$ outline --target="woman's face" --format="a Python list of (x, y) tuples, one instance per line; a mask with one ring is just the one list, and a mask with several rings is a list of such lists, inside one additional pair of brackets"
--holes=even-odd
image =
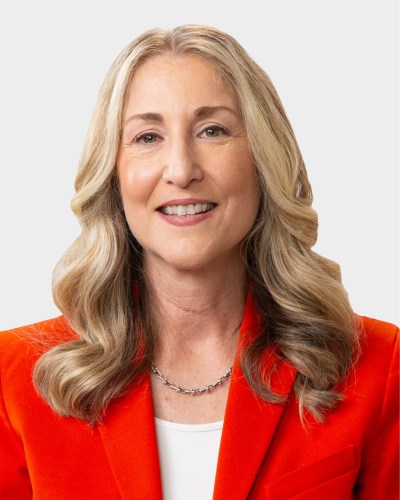
[(131, 231), (143, 248), (146, 265), (165, 264), (181, 270), (200, 270), (206, 266), (227, 264), (228, 260), (240, 258), (240, 244), (254, 223), (259, 203), (253, 160), (234, 94), (231, 89), (220, 77), (214, 66), (202, 58), (194, 55), (176, 56), (169, 54), (150, 58), (139, 67), (132, 81), (125, 111), (122, 138), (117, 161), (117, 169), (125, 214)]

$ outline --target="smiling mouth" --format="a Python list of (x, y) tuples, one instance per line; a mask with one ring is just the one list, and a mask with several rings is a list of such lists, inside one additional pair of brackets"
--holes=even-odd
[(216, 207), (216, 203), (207, 203), (203, 204), (199, 204), (179, 205), (169, 205), (161, 207), (157, 209), (165, 215), (175, 215), (181, 217), (200, 214), (208, 212), (212, 210)]

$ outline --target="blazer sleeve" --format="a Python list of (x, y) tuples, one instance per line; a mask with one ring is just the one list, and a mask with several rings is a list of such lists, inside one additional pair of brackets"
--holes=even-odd
[(364, 449), (358, 484), (357, 498), (361, 500), (369, 500), (381, 498), (387, 500), (398, 500), (399, 496), (399, 380), (399, 345), (398, 338), (399, 330), (397, 328), (392, 359), (389, 367), (386, 386), (379, 420), (366, 448)]
[(12, 426), (7, 412), (3, 397), (3, 386), (4, 380), (2, 367), (4, 368), (1, 363), (2, 346), (0, 343), (0, 498), (3, 500), (21, 500), (32, 499), (32, 490), (29, 476), (22, 442)]

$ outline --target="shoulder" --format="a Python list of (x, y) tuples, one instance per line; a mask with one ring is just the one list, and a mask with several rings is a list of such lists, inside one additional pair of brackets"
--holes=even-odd
[(358, 316), (360, 332), (360, 344), (361, 350), (359, 358), (347, 380), (346, 389), (347, 394), (350, 398), (354, 398), (362, 405), (373, 407), (379, 414), (381, 406), (388, 400), (392, 399), (391, 406), (395, 406), (396, 397), (387, 397), (395, 394), (398, 389), (398, 334), (399, 330), (397, 326), (389, 323), (371, 318)]
[(59, 317), (13, 329), (0, 332), (0, 434), (6, 428), (11, 428), (21, 437), (24, 433), (24, 429), (30, 426), (32, 422), (40, 423), (47, 415), (52, 415), (53, 411), (38, 393), (33, 381), (33, 369), (39, 357), (54, 346), (76, 339), (76, 334), (64, 316)]
[(77, 337), (76, 333), (69, 324), (67, 320), (64, 316), (54, 318), (28, 325), (4, 331), (0, 331), (0, 361), (2, 365), (13, 366), (17, 363), (23, 360), (28, 361), (33, 358), (37, 358), (47, 350), (61, 343), (70, 341)]
[[(69, 325), (67, 320), (63, 315), (55, 318), (0, 332), (0, 398), (7, 409), (7, 413), (18, 408), (34, 408), (39, 399), (33, 385), (32, 375), (35, 363), (41, 355), (55, 346), (75, 339), (77, 335)], [(0, 417), (2, 404), (0, 400)]]
[(372, 361), (373, 359), (379, 360), (381, 364), (385, 364), (391, 357), (397, 353), (397, 346), (399, 333), (399, 329), (396, 325), (375, 319), (363, 316), (358, 316), (360, 328), (360, 337), (362, 354), (362, 358), (366, 357)]
[(364, 316), (357, 316), (361, 323), (364, 329), (368, 336), (377, 337), (377, 338), (389, 340), (390, 339), (394, 340), (400, 328), (395, 325), (387, 322), (372, 318)]

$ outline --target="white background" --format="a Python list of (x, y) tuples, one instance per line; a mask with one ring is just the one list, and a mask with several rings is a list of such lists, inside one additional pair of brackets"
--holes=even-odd
[(168, 1), (23, 1), (3, 2), (0, 8), (0, 127), (1, 131), (0, 164), (0, 329), (26, 324), (59, 314), (51, 300), (51, 272), (56, 262), (80, 230), (69, 208), (78, 161), (98, 90), (109, 66), (123, 47), (144, 30), (155, 27), (172, 27), (185, 23), (210, 24), (232, 34), (271, 76), (289, 116), (304, 156), (313, 187), (320, 224), (319, 240), (314, 250), (341, 264), (344, 283), (354, 309), (361, 314), (399, 323), (399, 291), (398, 148), (398, 104), (397, 43), (398, 17), (396, 0), (289, 0), (236, 2), (232, 0)]

